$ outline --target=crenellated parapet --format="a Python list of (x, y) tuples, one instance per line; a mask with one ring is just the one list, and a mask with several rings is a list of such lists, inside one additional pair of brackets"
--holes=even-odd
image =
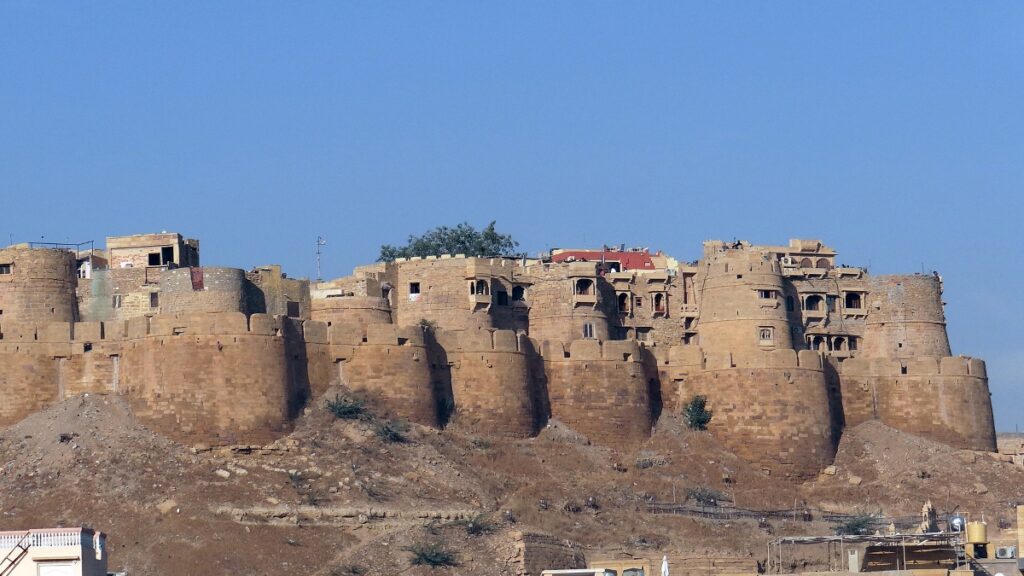
[(600, 444), (621, 448), (634, 447), (648, 438), (653, 424), (651, 397), (651, 388), (657, 385), (654, 375), (649, 375), (643, 363), (642, 348), (634, 341), (575, 340), (568, 344), (546, 341), (541, 346), (547, 377), (547, 387), (552, 417), (561, 421)]

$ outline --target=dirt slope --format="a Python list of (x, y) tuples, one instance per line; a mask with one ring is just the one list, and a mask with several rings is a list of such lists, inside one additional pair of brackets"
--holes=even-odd
[[(954, 450), (870, 423), (847, 432), (837, 456), (836, 473), (801, 486), (770, 478), (736, 458), (706, 433), (689, 431), (674, 417), (663, 416), (652, 438), (635, 452), (621, 454), (595, 445), (555, 421), (535, 439), (514, 441), (412, 426), (406, 442), (386, 442), (375, 432), (379, 422), (338, 420), (320, 405), (310, 409), (293, 434), (269, 446), (246, 451), (193, 449), (175, 444), (137, 424), (121, 397), (95, 395), (66, 401), (0, 432), (0, 529), (86, 524), (109, 533), (111, 567), (135, 574), (344, 574), (359, 566), (369, 574), (500, 575), (517, 573), (515, 537), (519, 531), (547, 533), (581, 543), (590, 558), (628, 553), (660, 558), (665, 553), (678, 566), (704, 570), (715, 557), (717, 566), (753, 571), (772, 535), (829, 532), (829, 524), (779, 519), (760, 526), (756, 520), (713, 521), (679, 515), (648, 513), (648, 503), (683, 501), (689, 487), (715, 488), (740, 507), (763, 509), (803, 507), (881, 510), (888, 514), (914, 514), (928, 497), (941, 509), (947, 501), (996, 514), (1023, 495), (1024, 471), (984, 455)], [(411, 565), (411, 546), (439, 543), (454, 553), (458, 567), (434, 569)], [(483, 513), (484, 534), (469, 535), (465, 523)]]

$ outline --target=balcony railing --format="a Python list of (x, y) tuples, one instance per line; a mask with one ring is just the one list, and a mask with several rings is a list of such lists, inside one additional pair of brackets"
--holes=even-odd
[[(70, 528), (64, 529), (53, 529), (31, 530), (28, 544), (32, 547), (82, 547), (91, 549), (95, 547), (95, 540), (99, 540), (98, 544), (102, 548), (105, 543), (105, 535), (101, 534), (97, 539), (94, 532), (80, 528)], [(0, 551), (13, 549), (27, 532), (0, 532)]]

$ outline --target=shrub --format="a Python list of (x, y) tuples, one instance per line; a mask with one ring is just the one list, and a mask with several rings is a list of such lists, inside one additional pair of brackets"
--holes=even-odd
[(712, 412), (706, 409), (706, 397), (701, 395), (695, 395), (686, 406), (684, 410), (684, 416), (687, 424), (691, 429), (698, 430), (706, 430), (708, 425), (712, 418)]
[(350, 420), (361, 419), (367, 415), (366, 408), (364, 402), (358, 399), (346, 397), (339, 395), (332, 400), (326, 401), (326, 407), (336, 418)]
[(469, 520), (463, 522), (467, 535), (474, 536), (486, 535), (496, 531), (498, 527), (483, 514), (480, 514)]
[(386, 421), (379, 424), (375, 430), (378, 437), (382, 440), (389, 443), (404, 443), (409, 442), (408, 432), (409, 428), (407, 424), (401, 421)]
[(443, 544), (437, 543), (424, 544), (420, 543), (404, 548), (404, 550), (410, 552), (413, 556), (410, 562), (413, 565), (423, 565), (433, 567), (454, 567), (458, 565), (457, 558), (454, 552), (446, 548)]
[(837, 535), (863, 535), (870, 534), (877, 520), (877, 516), (870, 514), (859, 514), (846, 518), (840, 521), (835, 530)]
[(725, 495), (714, 489), (702, 486), (692, 487), (687, 489), (687, 498), (695, 501), (703, 506), (717, 506), (719, 502), (725, 499)]

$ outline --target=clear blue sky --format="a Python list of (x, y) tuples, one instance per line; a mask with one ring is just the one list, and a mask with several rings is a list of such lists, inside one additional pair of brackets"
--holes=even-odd
[(278, 261), (294, 276), (313, 275), (314, 238), (326, 235), (325, 276), (334, 277), (376, 257), (378, 247), (440, 224), (497, 222), (532, 253), (553, 246), (616, 243), (651, 246), (689, 260), (699, 256), (701, 240), (744, 238), (760, 243), (783, 243), (790, 237), (820, 237), (840, 251), (840, 260), (881, 273), (940, 270), (946, 280), (947, 311), (954, 352), (985, 357), (989, 364), (999, 429), (1024, 428), (1022, 266), (1017, 264), (1024, 202), (1024, 2), (398, 2), (46, 2), (1, 0), (0, 10), (0, 239), (73, 241), (169, 229), (202, 239), (204, 263), (245, 267)]

